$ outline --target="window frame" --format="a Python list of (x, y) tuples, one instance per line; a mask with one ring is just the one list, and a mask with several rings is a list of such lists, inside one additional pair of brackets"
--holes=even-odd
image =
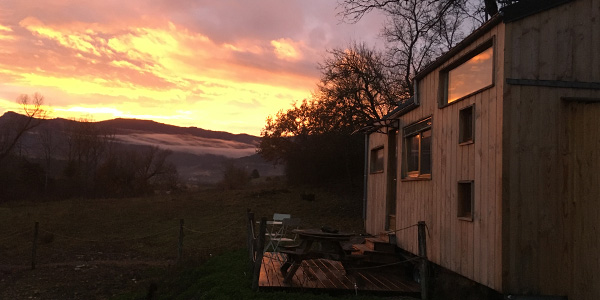
[[(460, 109), (459, 112), (459, 142), (458, 140), (459, 145), (464, 145), (473, 144), (475, 141), (475, 115), (476, 111), (475, 104), (471, 104)], [(464, 127), (466, 126), (464, 120), (466, 119), (463, 115), (467, 110), (471, 110), (470, 123), (471, 127), (470, 130), (470, 138), (467, 139), (465, 136), (466, 131)]]
[[(457, 186), (457, 194), (456, 192), (457, 198), (457, 218), (460, 220), (472, 222), (474, 218), (474, 209), (475, 211), (474, 204), (475, 200), (474, 189), (474, 180), (459, 180)], [(466, 199), (462, 192), (464, 186), (468, 185), (469, 194), (470, 198)], [(466, 209), (468, 206), (468, 210)]]
[[(380, 145), (375, 147), (370, 150), (369, 169), (370, 174), (374, 174), (383, 173), (385, 169), (385, 157), (384, 146)], [(381, 153), (382, 157), (380, 166), (379, 162), (377, 153)]]
[[(496, 76), (496, 60), (497, 50), (495, 44), (495, 35), (493, 37), (487, 40), (452, 63), (439, 71), (439, 90), (438, 105), (440, 109), (461, 101), (474, 95), (482, 92), (495, 86)], [(448, 102), (448, 92), (449, 72), (457, 68), (476, 56), (492, 47), (493, 56), (492, 54), (492, 79), (490, 84), (463, 96), (449, 103)]]
[(431, 141), (433, 138), (433, 120), (432, 115), (426, 118), (413, 123), (403, 128), (402, 143), (402, 158), (401, 179), (402, 181), (425, 180), (430, 180), (432, 175), (433, 156), (432, 153), (433, 143), (430, 141), (429, 158), (429, 173), (422, 173), (422, 168), (423, 156), (421, 139), (419, 139), (418, 154), (418, 166), (417, 171), (409, 171), (408, 168), (409, 152), (407, 140), (416, 136), (422, 136), (423, 133), (429, 131)]

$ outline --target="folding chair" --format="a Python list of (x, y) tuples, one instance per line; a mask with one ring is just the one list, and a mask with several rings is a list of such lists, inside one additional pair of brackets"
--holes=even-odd
[(288, 243), (296, 241), (297, 237), (297, 234), (291, 232), (293, 231), (291, 230), (299, 228), (301, 221), (299, 218), (286, 218), (282, 220), (282, 225), (276, 237), (272, 238), (273, 244), (274, 252), (277, 252), (281, 243)]
[(291, 218), (291, 215), (289, 214), (274, 213), (272, 221), (267, 221), (267, 225), (269, 225), (268, 229), (265, 235), (268, 239), (268, 241), (264, 248), (265, 253), (270, 247), (275, 252), (275, 239), (280, 237), (281, 231), (283, 227), (283, 220)]

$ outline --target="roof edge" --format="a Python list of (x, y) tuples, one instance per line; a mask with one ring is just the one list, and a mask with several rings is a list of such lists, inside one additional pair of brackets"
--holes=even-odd
[(516, 3), (503, 8), (502, 12), (504, 16), (503, 23), (508, 23), (516, 21), (563, 4), (565, 4), (574, 1), (572, 0), (547, 0), (539, 1), (523, 0)]
[(485, 23), (448, 51), (440, 56), (435, 60), (415, 75), (414, 80), (418, 81), (437, 68), (447, 61), (450, 58), (454, 56), (472, 44), (476, 40), (481, 37), (490, 30), (502, 21), (503, 16), (499, 13), (498, 13)]

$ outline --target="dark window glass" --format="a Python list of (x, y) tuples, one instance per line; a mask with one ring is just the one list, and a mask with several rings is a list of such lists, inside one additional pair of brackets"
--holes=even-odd
[(381, 172), (384, 170), (384, 152), (383, 147), (382, 147), (371, 150), (370, 169), (371, 174), (372, 173)]
[(404, 178), (428, 178), (431, 173), (431, 151), (432, 143), (431, 118), (415, 123), (404, 128), (404, 150), (402, 176)]
[(458, 192), (457, 197), (458, 197), (457, 201), (458, 205), (457, 212), (457, 216), (462, 219), (472, 221), (473, 217), (473, 205), (474, 201), (473, 194), (473, 189), (474, 185), (473, 181), (460, 181), (458, 184)]
[(460, 110), (459, 115), (459, 143), (473, 142), (473, 135), (474, 131), (473, 124), (473, 106), (469, 106)]
[(408, 155), (407, 160), (407, 171), (410, 173), (419, 171), (419, 135), (415, 135), (411, 137), (406, 138)]
[(421, 155), (420, 174), (431, 174), (431, 148), (432, 144), (431, 137), (431, 130), (428, 130), (421, 133)]

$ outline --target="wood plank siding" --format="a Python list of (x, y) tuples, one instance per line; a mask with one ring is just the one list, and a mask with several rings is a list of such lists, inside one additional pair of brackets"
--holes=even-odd
[[(429, 230), (427, 250), (430, 260), (451, 270), (496, 289), (501, 289), (501, 230), (500, 217), (501, 183), (499, 175), (501, 171), (501, 146), (502, 127), (496, 123), (502, 119), (501, 99), (503, 92), (503, 56), (504, 24), (499, 24), (420, 80), (418, 84), (420, 107), (400, 117), (399, 152), (403, 150), (403, 127), (432, 116), (432, 179), (414, 180), (398, 180), (397, 193), (396, 228), (401, 229), (425, 220)], [(443, 108), (438, 107), (440, 76), (439, 71), (452, 64), (480, 45), (490, 40), (494, 40), (494, 86)], [(380, 205), (385, 197), (384, 174), (372, 174), (369, 178), (369, 196), (366, 226), (368, 233), (379, 234), (384, 228), (383, 220), (385, 208)], [(460, 220), (457, 216), (457, 193), (458, 181), (474, 180), (474, 213), (472, 221)], [(459, 146), (459, 110), (474, 104), (474, 143)], [(417, 232), (415, 227), (397, 232), (397, 245), (413, 254), (418, 254)], [(370, 148), (385, 143), (385, 137), (380, 134), (371, 134)]]
[[(553, 295), (567, 296), (571, 299), (595, 299), (600, 298), (598, 241), (599, 217), (598, 187), (600, 183), (598, 156), (597, 150), (600, 144), (599, 104), (587, 100), (596, 98), (600, 100), (600, 89), (594, 87), (600, 82), (600, 0), (577, 0), (506, 25), (506, 53), (505, 67), (507, 79), (520, 80), (528, 84), (506, 84), (504, 98), (503, 142), (504, 154), (502, 164), (503, 193), (502, 210), (502, 240), (504, 252), (502, 263), (504, 274), (503, 289), (505, 293)], [(565, 99), (588, 99), (581, 102), (560, 100)]]
[[(384, 171), (374, 173), (368, 170), (367, 187), (367, 196), (366, 211), (365, 228), (367, 232), (374, 234), (378, 234), (385, 231), (386, 213), (386, 202), (387, 172), (388, 164), (384, 163)], [(369, 135), (368, 154), (368, 161), (371, 161), (372, 150), (383, 147), (384, 158), (384, 162), (388, 162), (388, 147), (387, 143), (388, 139), (385, 133), (374, 132)]]
[[(600, 299), (600, 115), (600, 0), (551, 0), (547, 2), (523, 1), (510, 13), (495, 17), (416, 76), (418, 107), (399, 116), (398, 149), (398, 174), (402, 168), (403, 129), (430, 116), (432, 124), (431, 177), (408, 180), (397, 176), (396, 229), (403, 229), (424, 220), (428, 226), (427, 244), (428, 258), (434, 263), (505, 294), (555, 296), (566, 296), (570, 299)], [(493, 84), (447, 105), (440, 105), (444, 87), (444, 74), (470, 57), (474, 50), (480, 50), (493, 40), (494, 54), (494, 71)], [(369, 175), (366, 228), (369, 233), (378, 234), (385, 229), (386, 172)], [(459, 144), (460, 110), (473, 105), (473, 142)], [(418, 253), (417, 229), (411, 227), (396, 233), (397, 246), (414, 254)], [(472, 184), (473, 206), (466, 216), (459, 217), (459, 195), (465, 195), (465, 183)], [(385, 145), (387, 138), (384, 134), (370, 134), (369, 148)]]

